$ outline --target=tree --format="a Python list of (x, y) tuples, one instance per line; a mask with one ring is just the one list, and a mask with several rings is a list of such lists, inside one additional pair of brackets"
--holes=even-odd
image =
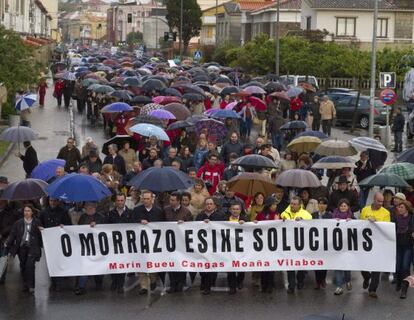
[(36, 65), (32, 55), (32, 48), (24, 44), (20, 36), (15, 31), (7, 30), (2, 26), (0, 26), (0, 55), (1, 59), (0, 68), (0, 82), (4, 83), (8, 91), (8, 101), (13, 101), (15, 95), (18, 90), (26, 89), (30, 86), (37, 83), (40, 69), (40, 66)]
[[(194, 37), (199, 36), (202, 23), (201, 19), (202, 13), (201, 9), (196, 0), (171, 0), (167, 0), (166, 4), (167, 12), (166, 18), (169, 26), (171, 30), (177, 30), (179, 34), (180, 44), (181, 49), (181, 41), (183, 44), (183, 52), (186, 52), (191, 38)], [(183, 5), (183, 26), (182, 35), (180, 32), (181, 3), (181, 2), (182, 1)]]
[(128, 33), (126, 37), (126, 41), (129, 46), (133, 46), (143, 42), (143, 35), (142, 33), (137, 31), (138, 32), (132, 32)]

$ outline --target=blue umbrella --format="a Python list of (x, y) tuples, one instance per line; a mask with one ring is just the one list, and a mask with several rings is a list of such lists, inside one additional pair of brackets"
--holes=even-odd
[(147, 136), (148, 137), (153, 136), (157, 137), (157, 139), (166, 141), (170, 141), (169, 137), (168, 136), (163, 129), (160, 128), (152, 124), (144, 123), (140, 123), (130, 127), (130, 131), (139, 134), (143, 136)]
[(328, 137), (327, 135), (320, 131), (307, 130), (307, 131), (302, 132), (296, 135), (295, 138), (298, 138), (304, 136), (309, 136), (316, 137), (322, 140), (325, 139), (329, 138)]
[(287, 92), (287, 94), (290, 98), (295, 97), (300, 95), (300, 94), (305, 92), (304, 88), (303, 88), (299, 86), (295, 87), (290, 87)]
[(225, 119), (226, 118), (240, 118), (240, 117), (235, 111), (231, 110), (219, 109), (211, 114), (210, 116), (213, 118)]
[(56, 199), (60, 199), (69, 202), (98, 201), (104, 198), (112, 195), (111, 191), (98, 179), (90, 175), (71, 173), (73, 174), (68, 174), (56, 180), (47, 187), (46, 191), (49, 196)]
[(176, 169), (172, 167), (166, 167), (158, 168), (152, 167), (140, 173), (129, 182), (129, 185), (137, 189), (146, 189), (155, 192), (162, 192), (179, 190), (183, 189), (187, 189), (193, 185), (193, 180), (186, 174), (181, 171)]
[(32, 107), (37, 100), (37, 95), (35, 94), (28, 94), (24, 95), (20, 98), (17, 101), (15, 105), (16, 110), (22, 111), (31, 107)]
[(102, 108), (101, 111), (103, 113), (112, 113), (125, 112), (132, 111), (133, 109), (131, 106), (126, 103), (122, 102), (117, 102), (110, 104)]
[(43, 180), (44, 181), (48, 181), (55, 176), (55, 172), (58, 167), (64, 167), (66, 162), (65, 160), (61, 159), (54, 159), (50, 160), (44, 161), (36, 166), (32, 172), (31, 177), (37, 179)]
[(399, 155), (396, 159), (396, 162), (408, 162), (414, 164), (414, 148), (409, 148), (411, 149), (406, 150)]

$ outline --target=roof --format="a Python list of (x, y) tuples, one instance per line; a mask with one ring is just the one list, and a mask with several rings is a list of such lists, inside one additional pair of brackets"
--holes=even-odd
[(248, 0), (240, 0), (239, 2), (239, 6), (241, 11), (251, 11), (259, 9), (265, 6), (267, 6), (273, 3), (273, 1), (271, 0), (256, 1)]
[[(281, 0), (280, 3), (280, 9), (291, 10), (301, 10), (301, 6), (302, 0)], [(268, 9), (273, 9), (277, 7), (277, 3), (278, 2), (274, 1), (271, 3), (267, 4), (262, 7), (258, 9), (253, 10), (252, 12), (257, 12), (262, 11)]]
[(230, 2), (223, 3), (224, 8), (227, 13), (232, 14), (237, 13), (241, 13), (239, 5), (235, 2), (229, 1)]
[[(375, 0), (305, 0), (311, 8), (328, 9), (369, 9), (373, 10), (374, 8)], [(410, 0), (378, 0), (378, 8), (384, 10), (388, 9), (389, 10), (414, 10), (414, 1)]]

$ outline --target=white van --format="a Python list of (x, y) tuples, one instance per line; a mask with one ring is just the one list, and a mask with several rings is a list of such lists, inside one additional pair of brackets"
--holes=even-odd
[(317, 80), (315, 76), (307, 76), (307, 78), (306, 80), (306, 76), (300, 75), (284, 75), (279, 78), (285, 83), (288, 85), (298, 86), (299, 83), (303, 82), (307, 82), (311, 84), (317, 89), (319, 89), (318, 81)]

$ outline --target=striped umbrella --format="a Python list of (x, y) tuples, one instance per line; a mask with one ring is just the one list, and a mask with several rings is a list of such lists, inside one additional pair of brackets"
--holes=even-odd
[(340, 156), (327, 156), (323, 158), (322, 158), (315, 163), (312, 167), (314, 169), (333, 169), (352, 168), (356, 168), (356, 166), (352, 160), (346, 157)]
[(328, 140), (324, 141), (315, 149), (315, 153), (322, 155), (328, 156), (332, 155), (343, 156), (352, 156), (357, 154), (358, 153), (355, 149), (348, 141), (344, 141), (336, 139), (331, 139), (333, 140)]
[(310, 188), (319, 187), (322, 185), (320, 181), (316, 175), (312, 172), (308, 170), (298, 169), (293, 169), (284, 171), (278, 176), (276, 180), (276, 184), (284, 187), (303, 188)]
[(376, 186), (383, 187), (407, 188), (409, 185), (407, 182), (397, 175), (393, 174), (381, 173), (379, 173), (366, 178), (360, 182), (359, 181), (359, 186), (370, 187)]
[(403, 162), (401, 163), (395, 163), (385, 167), (379, 171), (379, 173), (383, 173), (394, 174), (405, 180), (410, 180), (414, 179), (414, 164)]
[(379, 151), (383, 152), (387, 152), (386, 148), (382, 143), (375, 139), (367, 137), (356, 137), (348, 141), (353, 147), (359, 151), (362, 151), (370, 149)]
[(25, 94), (27, 95), (23, 95), (20, 99), (19, 98), (16, 102), (15, 106), (16, 110), (22, 111), (28, 109), (34, 105), (34, 104), (37, 100), (37, 95), (35, 94)]

